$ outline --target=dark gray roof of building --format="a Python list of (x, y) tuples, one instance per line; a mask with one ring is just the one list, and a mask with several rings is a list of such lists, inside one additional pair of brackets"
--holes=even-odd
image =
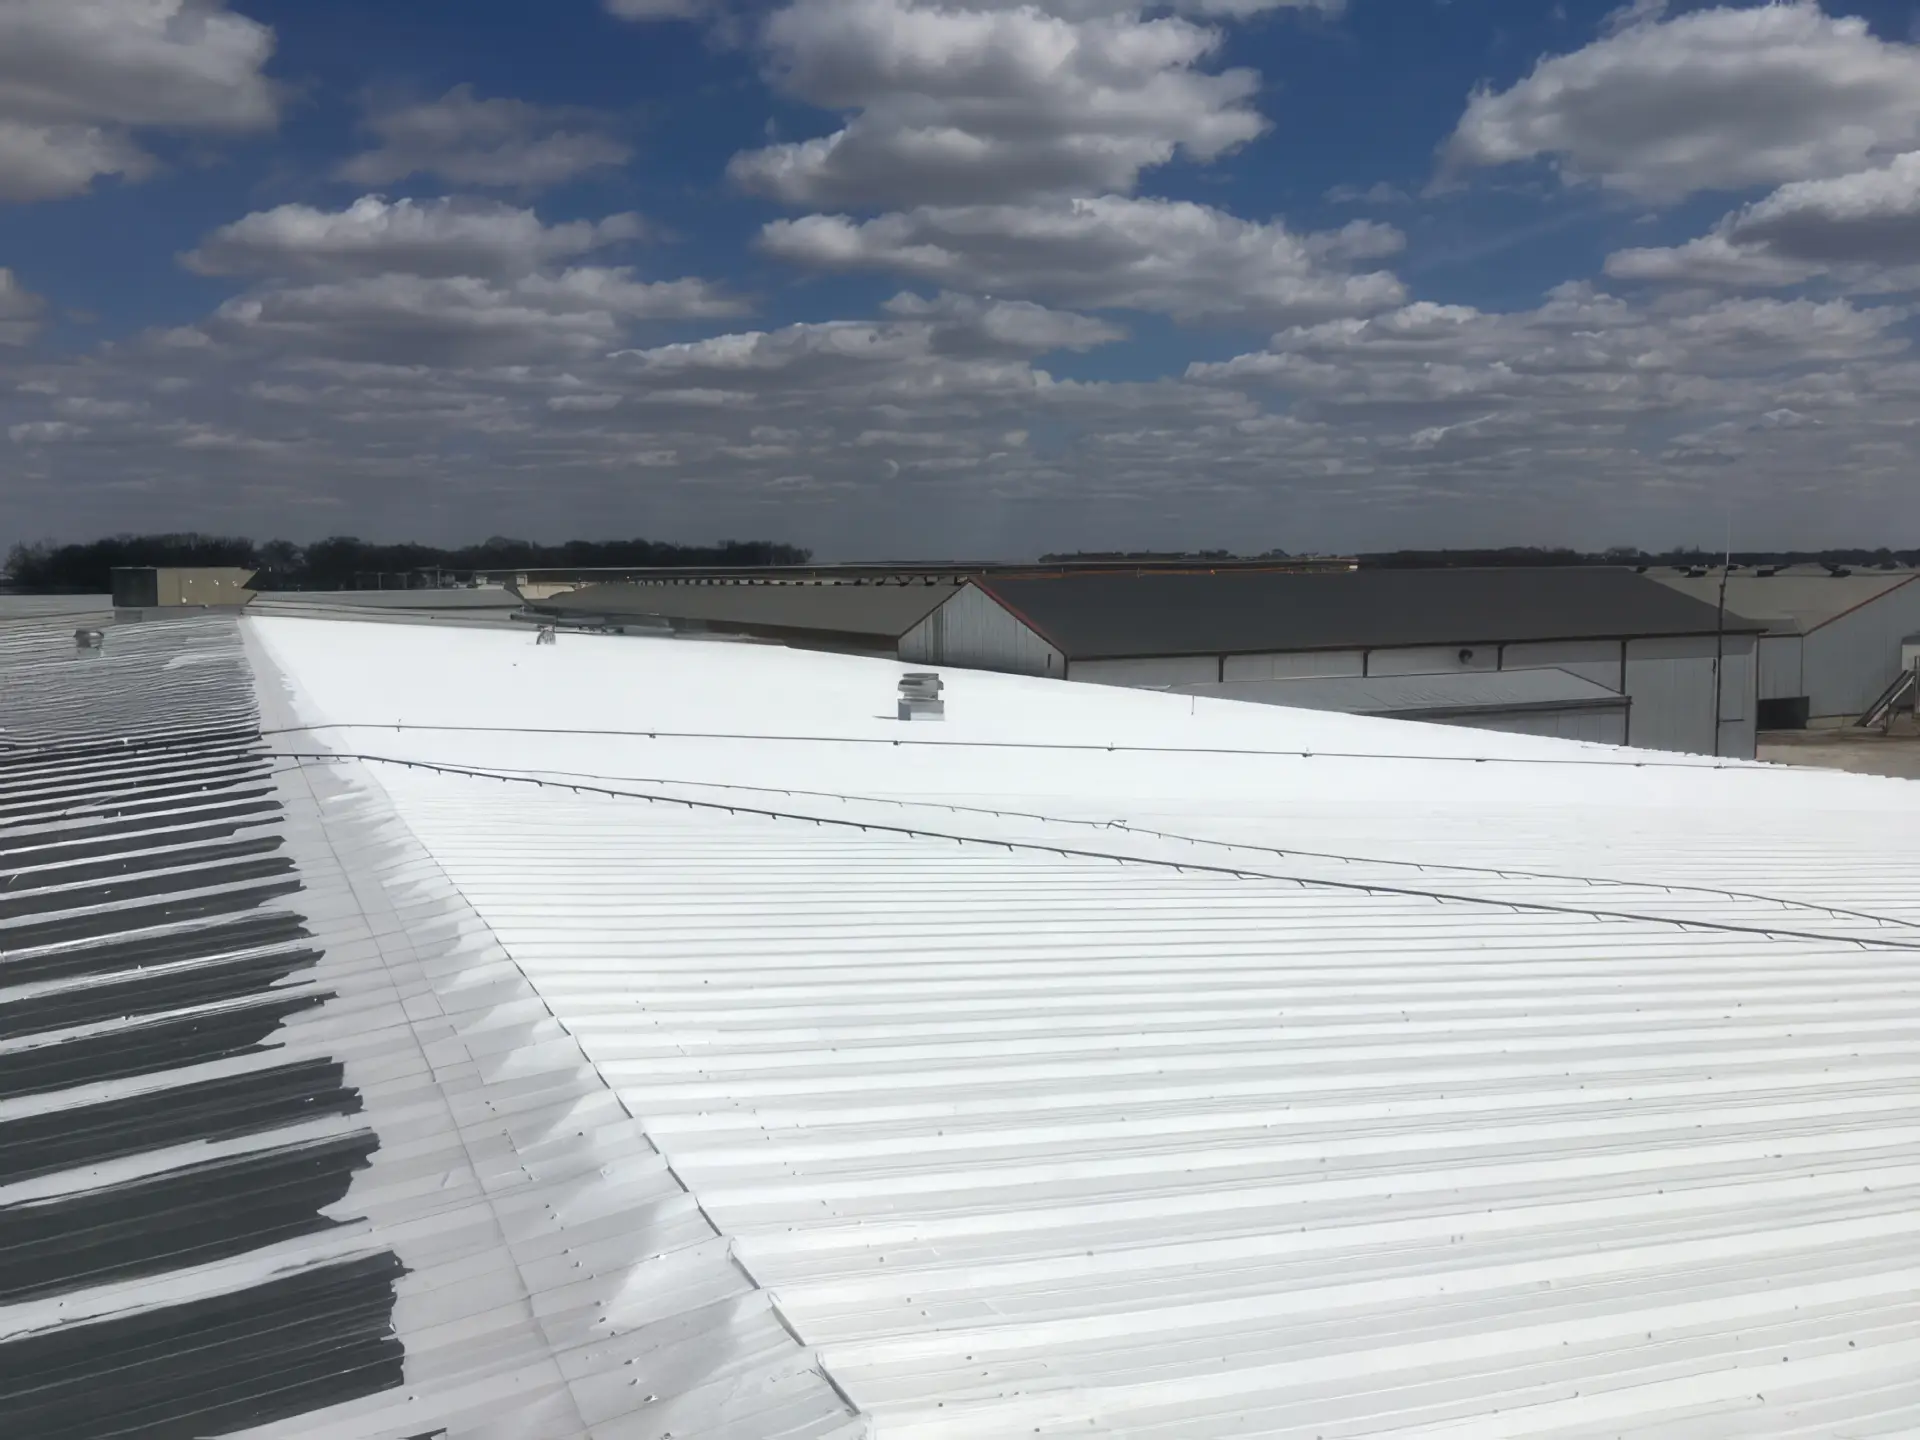
[(611, 584), (593, 585), (530, 603), (529, 610), (571, 618), (656, 619), (685, 622), (734, 633), (797, 638), (817, 637), (848, 643), (890, 645), (955, 592), (954, 583), (928, 584), (749, 584), (671, 585)]
[[(977, 582), (1072, 660), (1163, 656), (1712, 634), (1716, 627), (1716, 609), (1623, 568), (1572, 567), (1527, 569), (1379, 570), (1324, 574), (1248, 574), (1072, 577)], [(1724, 622), (1729, 633), (1753, 633), (1764, 627), (1730, 613)]]
[(1542, 667), (1492, 671), (1476, 671), (1413, 675), (1292, 678), (1177, 685), (1169, 688), (1183, 694), (1330, 712), (1411, 718), (1549, 710), (1622, 710), (1629, 704), (1628, 697), (1599, 683), (1558, 668)]

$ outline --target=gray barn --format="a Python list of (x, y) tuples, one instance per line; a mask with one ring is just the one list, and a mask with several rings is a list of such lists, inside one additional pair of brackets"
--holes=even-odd
[[(1832, 573), (1822, 566), (1795, 566), (1772, 574), (1738, 571), (1727, 577), (1726, 607), (1764, 626), (1759, 642), (1758, 698), (1761, 729), (1787, 729), (1848, 722), (1860, 716), (1902, 669), (1902, 639), (1920, 629), (1920, 572), (1909, 570)], [(1682, 594), (1710, 603), (1717, 601), (1721, 576), (1717, 568), (1703, 575), (1658, 573), (1650, 577)]]
[(955, 665), (1110, 684), (1175, 687), (1240, 681), (1556, 668), (1589, 679), (1630, 698), (1628, 744), (1655, 749), (1751, 757), (1755, 731), (1755, 638), (1763, 625), (1715, 609), (1624, 568), (1573, 567), (1548, 569), (1364, 570), (1341, 574), (1209, 574), (980, 579), (962, 588), (902, 636), (898, 655), (910, 663)]

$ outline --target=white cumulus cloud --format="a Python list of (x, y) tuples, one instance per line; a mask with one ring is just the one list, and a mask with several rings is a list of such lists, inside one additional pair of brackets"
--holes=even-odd
[(199, 273), (211, 275), (257, 274), (329, 277), (397, 272), (417, 275), (474, 276), (525, 275), (544, 265), (640, 237), (645, 231), (639, 217), (626, 214), (546, 226), (533, 211), (485, 201), (443, 199), (422, 201), (365, 196), (338, 212), (293, 203), (248, 215), (211, 233), (182, 263)]
[(1251, 314), (1272, 321), (1369, 312), (1397, 305), (1405, 298), (1403, 285), (1387, 271), (1348, 271), (1348, 262), (1374, 259), (1397, 250), (1404, 241), (1392, 228), (1359, 221), (1338, 231), (1302, 236), (1275, 222), (1261, 225), (1193, 202), (1107, 196), (1023, 204), (920, 208), (860, 221), (841, 215), (814, 215), (771, 223), (763, 230), (762, 248), (787, 260), (821, 269), (881, 269), (972, 292), (1029, 295), (1055, 304), (1161, 312), (1183, 319)]
[(1658, 21), (1658, 8), (1574, 53), (1547, 58), (1510, 89), (1476, 91), (1442, 153), (1452, 172), (1548, 157), (1568, 180), (1587, 180), (1655, 201), (1700, 191), (1776, 184), (1860, 169), (1875, 157), (1910, 148), (1920, 137), (1920, 46), (1876, 38), (1863, 18), (1827, 16), (1813, 1), (1699, 10)]
[(8, 0), (0, 6), (0, 200), (41, 200), (79, 194), (103, 174), (140, 178), (154, 163), (135, 137), (139, 131), (231, 136), (273, 128), (281, 97), (263, 71), (275, 44), (271, 28), (226, 9), (221, 0)]
[(850, 115), (842, 127), (823, 137), (774, 145), (735, 157), (729, 173), (742, 186), (797, 205), (961, 203), (1054, 192), (1131, 190), (1141, 170), (1180, 155), (1209, 161), (1259, 135), (1267, 125), (1251, 104), (1258, 77), (1246, 69), (1208, 70), (1222, 37), (1218, 29), (1171, 15), (1146, 20), (1134, 8), (1092, 7), (1100, 13), (1077, 17), (1030, 6), (941, 6), (914, 0), (796, 0), (767, 19), (761, 36), (769, 79), (783, 93), (814, 106)]
[(1608, 256), (1607, 271), (1620, 278), (1700, 284), (1782, 286), (1824, 276), (1859, 290), (1920, 289), (1920, 151), (1910, 151), (1880, 167), (1825, 179), (1793, 182), (1723, 218), (1708, 234), (1674, 247), (1624, 250)]

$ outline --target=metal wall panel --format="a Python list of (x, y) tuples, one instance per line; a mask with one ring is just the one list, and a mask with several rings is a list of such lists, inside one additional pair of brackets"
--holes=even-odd
[(1798, 635), (1770, 635), (1760, 637), (1758, 645), (1758, 681), (1757, 698), (1762, 699), (1789, 699), (1805, 695), (1803, 676), (1803, 638)]
[(1357, 650), (1276, 653), (1224, 656), (1221, 679), (1228, 681), (1362, 676), (1366, 673), (1365, 652)]
[(1865, 710), (1892, 679), (1900, 664), (1902, 638), (1920, 631), (1920, 580), (1911, 580), (1806, 635), (1803, 652), (1803, 673), (1812, 717), (1853, 718)]
[(1624, 642), (1610, 640), (1564, 641), (1514, 643), (1502, 647), (1500, 666), (1504, 670), (1539, 668), (1558, 668), (1594, 681), (1617, 691), (1624, 685)]
[(1145, 686), (1215, 682), (1220, 677), (1220, 658), (1215, 656), (1182, 656), (1153, 658), (1076, 661), (1071, 664), (1068, 677), (1077, 682), (1126, 686)]
[(1722, 756), (1751, 759), (1755, 754), (1757, 738), (1756, 655), (1755, 638), (1750, 636), (1723, 636), (1720, 641), (1720, 661), (1721, 679), (1718, 747), (1715, 753)]
[(1500, 668), (1500, 647), (1496, 645), (1449, 645), (1390, 649), (1375, 649), (1367, 652), (1366, 673), (1371, 675), (1426, 674), (1464, 671), (1495, 670)]
[(1560, 711), (1523, 711), (1496, 713), (1441, 722), (1461, 727), (1515, 734), (1524, 734), (1616, 745), (1627, 744), (1629, 707), (1623, 705), (1615, 709), (1572, 709)]
[(1710, 754), (1715, 744), (1713, 689), (1714, 641), (1713, 636), (1629, 640), (1627, 647), (1627, 693), (1631, 697), (1630, 744), (1640, 748)]
[(1065, 658), (1036, 632), (977, 587), (969, 583), (902, 637), (898, 655), (903, 661), (1065, 678)]

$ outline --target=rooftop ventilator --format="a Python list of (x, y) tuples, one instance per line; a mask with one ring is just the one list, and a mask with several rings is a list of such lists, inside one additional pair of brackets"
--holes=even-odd
[(926, 719), (937, 720), (944, 718), (943, 684), (938, 674), (930, 672), (910, 672), (901, 676), (899, 683), (898, 718), (902, 721)]

